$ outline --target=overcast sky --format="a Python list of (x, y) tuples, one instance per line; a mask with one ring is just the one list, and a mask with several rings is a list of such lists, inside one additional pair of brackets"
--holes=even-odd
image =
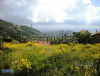
[(100, 0), (0, 0), (0, 19), (1, 19), (12, 22), (16, 24), (28, 25), (29, 27), (32, 24), (34, 28), (35, 28), (41, 31), (61, 30), (68, 30), (77, 31), (85, 29), (90, 31), (93, 32), (96, 30), (100, 31)]

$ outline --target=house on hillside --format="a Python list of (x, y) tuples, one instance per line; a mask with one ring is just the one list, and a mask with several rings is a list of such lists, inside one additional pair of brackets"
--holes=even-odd
[(92, 33), (93, 43), (100, 43), (100, 32), (97, 32), (93, 34)]
[[(88, 32), (88, 30), (81, 30), (80, 33), (84, 33)], [(78, 33), (80, 32), (73, 32), (73, 36), (74, 35)]]
[(84, 33), (88, 32), (88, 30), (82, 30), (79, 32)]

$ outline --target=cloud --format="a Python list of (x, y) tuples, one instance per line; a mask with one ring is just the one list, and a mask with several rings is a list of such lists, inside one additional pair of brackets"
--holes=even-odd
[(30, 16), (31, 18), (32, 10), (29, 9), (33, 6), (34, 7), (36, 6), (34, 6), (36, 2), (36, 0), (0, 0), (0, 19), (2, 19), (8, 21), (13, 22), (17, 24), (29, 24), (29, 21), (31, 25), (33, 22), (26, 17)]
[[(36, 23), (40, 22), (44, 22), (42, 23), (46, 22), (46, 18), (47, 20), (48, 18), (51, 23), (52, 21), (58, 23), (67, 23), (65, 22), (71, 23), (67, 21), (73, 21), (74, 19), (74, 23), (76, 20), (76, 23), (74, 24), (79, 24), (81, 22), (82, 22), (82, 26), (84, 24), (89, 24), (94, 21), (99, 20), (100, 16), (100, 7), (96, 7), (93, 5), (92, 4), (91, 0), (38, 0), (38, 2), (36, 6), (32, 12), (33, 12), (33, 17), (32, 15), (30, 19), (34, 22)], [(78, 20), (80, 22), (78, 23)]]
[(86, 16), (87, 24), (89, 24), (93, 21), (94, 23), (94, 21), (98, 21), (100, 18), (100, 7), (94, 7), (91, 3), (87, 8)]
[[(69, 25), (69, 28), (72, 24), (72, 26), (76, 27), (78, 26), (83, 28), (84, 24), (85, 25), (88, 27), (93, 26), (93, 27), (95, 26), (99, 26), (100, 24), (100, 6), (94, 6), (91, 0), (0, 0), (0, 18), (5, 20), (19, 24), (39, 24), (46, 25), (52, 27), (54, 23), (55, 24), (60, 24), (62, 28), (63, 26), (63, 24)], [(58, 27), (60, 27), (59, 25)]]
[(51, 21), (55, 21), (59, 23), (60, 21), (61, 23), (65, 21), (64, 20), (68, 19), (69, 18), (71, 19), (71, 17), (69, 17), (67, 19), (67, 15), (68, 15), (66, 11), (66, 9), (72, 7), (70, 8), (74, 8), (74, 3), (75, 5), (76, 0), (38, 0), (38, 3), (36, 7), (33, 12), (33, 16), (32, 21), (35, 22), (45, 22), (45, 18), (46, 20), (47, 18)]

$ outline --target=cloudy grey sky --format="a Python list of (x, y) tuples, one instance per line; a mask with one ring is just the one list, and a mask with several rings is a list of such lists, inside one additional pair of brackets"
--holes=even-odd
[(90, 30), (88, 31), (94, 32), (96, 30), (100, 31), (100, 0), (0, 0), (0, 19), (1, 19), (12, 22), (16, 24), (20, 24), (30, 26), (32, 24), (34, 28), (35, 28), (41, 31), (61, 30), (66, 30), (79, 31), (83, 29)]

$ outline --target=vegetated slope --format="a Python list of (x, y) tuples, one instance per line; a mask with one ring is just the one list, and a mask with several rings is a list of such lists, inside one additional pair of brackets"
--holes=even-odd
[(35, 36), (42, 34), (41, 32), (33, 28), (27, 26), (19, 25), (14, 24), (3, 20), (0, 20), (0, 35), (4, 37), (8, 37), (16, 40), (19, 41), (21, 40), (21, 34), (25, 35), (23, 36), (30, 35), (28, 36), (33, 35), (37, 35)]
[(55, 31), (45, 32), (45, 34), (53, 36), (59, 36), (67, 34), (66, 35), (68, 36), (73, 35), (73, 31), (69, 31), (62, 30), (58, 31)]

